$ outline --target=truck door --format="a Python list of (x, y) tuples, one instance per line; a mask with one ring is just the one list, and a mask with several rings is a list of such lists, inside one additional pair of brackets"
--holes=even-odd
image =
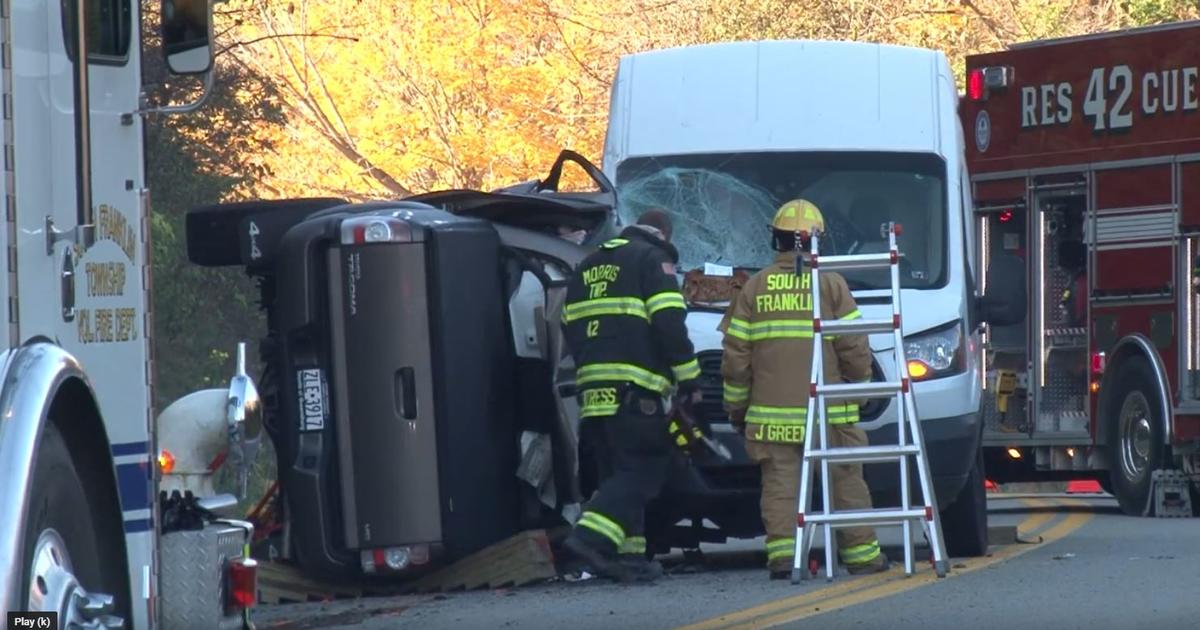
[(1032, 257), (1036, 276), (1031, 286), (1031, 294), (1035, 307), (1030, 338), (1032, 343), (1034, 421), (1030, 428), (1034, 437), (1056, 438), (1078, 438), (1085, 443), (1089, 437), (1088, 289), (1089, 285), (1087, 237), (1088, 213), (1087, 177), (1081, 173), (1035, 178), (1032, 199), (1037, 216), (1032, 227), (1035, 246)]
[[(89, 90), (79, 95), (75, 91), (76, 2), (17, 3), (12, 17), (22, 22), (11, 30), (13, 54), (21, 70), (12, 72), (13, 85), (16, 269), (16, 313), (10, 312), (10, 339), (18, 343), (41, 337), (59, 343), (81, 362), (96, 392), (115, 460), (126, 533), (130, 542), (132, 585), (146, 584), (152, 549), (148, 428), (149, 408), (143, 316), (145, 312), (143, 274), (144, 256), (140, 196), (143, 187), (141, 121), (135, 113), (140, 84), (139, 32), (132, 0), (86, 0)], [(146, 609), (134, 599), (134, 626), (145, 626)], [(77, 204), (76, 190), (85, 190), (90, 179), (91, 203)], [(75, 228), (91, 225), (94, 242)], [(78, 139), (90, 140), (90, 157)], [(90, 109), (86, 122), (74, 113)]]
[(976, 209), (980, 222), (981, 254), (986, 261), (997, 255), (1013, 255), (1026, 262), (1030, 300), (1029, 316), (1024, 323), (988, 328), (988, 394), (985, 398), (984, 410), (987, 426), (985, 441), (999, 446), (1070, 437), (1087, 439), (1088, 385), (1088, 309), (1087, 180), (1079, 174), (986, 182), (976, 183)]
[[(1029, 397), (1030, 317), (1009, 326), (990, 325), (987, 330), (985, 357), (986, 385), (982, 403), (986, 426), (985, 441), (1005, 445), (1029, 431)], [(990, 262), (1000, 256), (1011, 256), (1024, 261), (1027, 275), (1031, 276), (1030, 270), (1029, 226), (1031, 213), (1027, 201), (1026, 179), (1022, 177), (1010, 180), (976, 182), (974, 186), (980, 260), (977, 283), (981, 291), (986, 293)]]
[[(143, 178), (140, 116), (125, 116), (137, 110), (140, 85), (139, 58), (132, 0), (85, 0), (89, 27), (88, 95), (78, 101), (74, 89), (74, 3), (42, 3), (50, 36), (47, 48), (44, 31), (38, 35), (14, 32), (16, 46), (37, 44), (47, 51), (40, 76), (17, 91), (17, 116), (39, 123), (16, 125), (17, 178), (19, 235), (20, 337), (23, 341), (39, 335), (58, 341), (82, 362), (98, 395), (102, 414), (109, 422), (109, 439), (115, 443), (145, 443), (149, 408), (143, 316), (146, 310), (143, 277), (144, 251), (142, 209)], [(76, 103), (90, 110), (90, 157), (77, 141)], [(82, 209), (77, 202), (76, 191), (90, 187), (90, 206)], [(78, 175), (78, 164), (89, 167), (86, 178)]]

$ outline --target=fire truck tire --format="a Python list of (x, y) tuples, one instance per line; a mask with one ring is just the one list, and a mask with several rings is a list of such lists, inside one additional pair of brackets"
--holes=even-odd
[(88, 508), (89, 502), (84, 483), (73, 462), (64, 437), (54, 423), (50, 422), (45, 427), (35, 463), (25, 527), (21, 584), (21, 602), (30, 602), (31, 589), (38, 588), (40, 596), (54, 598), (55, 594), (48, 591), (63, 583), (61, 570), (65, 569), (90, 595), (107, 594), (112, 596), (116, 608), (105, 611), (110, 615), (128, 620), (123, 587), (125, 580), (115, 566), (106, 567), (101, 557), (102, 549), (119, 547), (114, 541), (102, 540), (94, 516)]
[(1113, 403), (1106, 416), (1108, 441), (1111, 461), (1110, 474), (1113, 491), (1123, 512), (1129, 515), (1140, 515), (1148, 499), (1151, 488), (1151, 471), (1164, 467), (1165, 449), (1163, 442), (1163, 415), (1153, 375), (1149, 366), (1143, 359), (1133, 359), (1122, 364), (1113, 380), (1116, 390), (1110, 399)]
[(944, 538), (948, 555), (952, 557), (977, 557), (986, 555), (988, 547), (987, 499), (985, 482), (983, 451), (980, 447), (975, 464), (956, 501), (940, 513), (940, 518), (944, 533)]

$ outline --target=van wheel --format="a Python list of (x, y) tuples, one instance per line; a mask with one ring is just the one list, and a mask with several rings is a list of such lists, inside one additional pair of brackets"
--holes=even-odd
[(1123, 512), (1128, 515), (1141, 515), (1149, 499), (1152, 471), (1163, 468), (1165, 459), (1163, 428), (1164, 412), (1161, 408), (1154, 377), (1148, 365), (1142, 359), (1124, 362), (1113, 380), (1116, 390), (1111, 398), (1113, 412), (1106, 417), (1110, 460), (1110, 474), (1112, 489)]
[(122, 619), (113, 615), (114, 607), (123, 608), (124, 597), (119, 590), (125, 580), (112, 569), (102, 566), (100, 551), (103, 545), (112, 545), (111, 541), (101, 540), (92, 515), (85, 487), (74, 465), (62, 434), (52, 421), (45, 426), (34, 466), (28, 511), (25, 521), (20, 601), (26, 610), (57, 611), (62, 627), (91, 623), (100, 628), (125, 626)]
[(977, 557), (986, 555), (988, 546), (987, 500), (985, 482), (983, 450), (979, 447), (976, 462), (972, 469), (964, 486), (955, 502), (940, 514), (948, 556), (953, 557)]

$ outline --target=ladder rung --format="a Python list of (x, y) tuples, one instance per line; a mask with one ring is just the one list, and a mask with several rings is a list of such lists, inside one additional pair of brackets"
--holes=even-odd
[(818, 255), (816, 258), (818, 271), (838, 271), (884, 269), (892, 265), (892, 256), (890, 252), (879, 253), (848, 255), (826, 256)]
[(892, 445), (836, 448), (823, 450), (815, 449), (808, 452), (807, 457), (817, 460), (823, 459), (833, 462), (873, 462), (893, 460), (897, 460), (908, 455), (916, 455), (920, 453), (920, 449), (915, 444), (906, 446)]
[(912, 520), (926, 520), (925, 507), (911, 509), (906, 511), (901, 509), (886, 509), (852, 512), (843, 512), (826, 515), (819, 513), (804, 515), (804, 523), (819, 525), (827, 523), (832, 524), (853, 524), (872, 525), (894, 521), (902, 522)]
[(844, 400), (862, 398), (869, 398), (895, 394), (901, 391), (903, 385), (899, 382), (870, 382), (866, 383), (832, 384), (816, 386), (816, 394), (832, 400)]
[(897, 327), (894, 319), (873, 319), (841, 320), (820, 320), (820, 334), (868, 334), (893, 332)]

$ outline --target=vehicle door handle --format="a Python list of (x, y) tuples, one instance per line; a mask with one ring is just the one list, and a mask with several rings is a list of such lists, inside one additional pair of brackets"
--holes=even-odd
[(76, 312), (75, 305), (75, 280), (74, 251), (73, 247), (66, 247), (64, 251), (63, 266), (61, 274), (61, 287), (62, 315), (64, 322), (70, 322), (74, 320)]
[(397, 410), (404, 419), (409, 420), (417, 419), (415, 384), (415, 373), (413, 367), (405, 367), (398, 370), (395, 375), (395, 401)]

